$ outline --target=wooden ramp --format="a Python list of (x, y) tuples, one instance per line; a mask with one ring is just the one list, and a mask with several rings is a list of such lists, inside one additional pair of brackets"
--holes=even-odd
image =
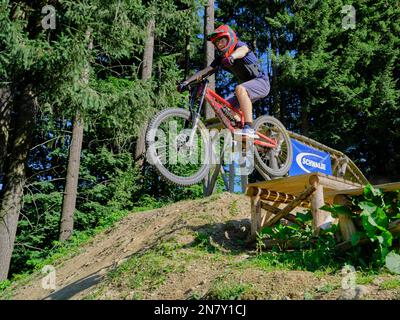
[[(354, 189), (330, 191), (329, 190), (326, 194), (326, 199), (332, 199), (337, 195), (344, 194), (350, 196), (354, 196), (361, 195), (363, 192), (363, 188), (356, 188)], [(395, 191), (400, 189), (400, 182), (391, 182), (393, 183), (389, 183), (377, 185), (372, 186), (376, 189), (380, 189), (385, 192)]]
[[(265, 226), (272, 226), (283, 219), (302, 225), (291, 212), (295, 211), (303, 207), (311, 209), (313, 220), (313, 228), (316, 235), (320, 229), (325, 223), (334, 221), (330, 215), (330, 213), (320, 209), (325, 204), (338, 204), (346, 206), (351, 206), (350, 196), (362, 195), (365, 186), (357, 183), (340, 178), (319, 173), (311, 173), (302, 175), (249, 184), (245, 193), (251, 198), (251, 236), (249, 240), (254, 240), (257, 233)], [(360, 225), (359, 218), (356, 213), (355, 218), (339, 214), (337, 221), (339, 225), (338, 243), (336, 247), (338, 251), (344, 251), (352, 248), (351, 239), (352, 235), (357, 231), (356, 225)], [(400, 182), (395, 182), (372, 186), (377, 189), (381, 189), (384, 193), (396, 190), (400, 190)], [(393, 235), (400, 235), (400, 219), (390, 223), (388, 229)], [(363, 237), (359, 243), (360, 245), (369, 243), (369, 239)], [(272, 245), (278, 240), (271, 240)]]
[[(278, 222), (283, 218), (295, 222), (294, 216), (289, 214), (298, 207), (303, 207), (310, 208), (313, 216), (313, 226), (316, 233), (328, 221), (332, 221), (330, 213), (319, 209), (326, 203), (332, 203), (335, 196), (333, 192), (348, 190), (355, 190), (362, 189), (363, 185), (341, 178), (320, 173), (312, 173), (296, 176), (288, 177), (267, 181), (248, 184), (246, 193), (251, 199), (251, 238), (255, 239), (257, 233), (265, 226), (272, 226)], [(265, 212), (261, 212), (263, 208)]]
[(342, 178), (324, 174), (322, 173), (317, 172), (289, 177), (285, 177), (267, 181), (252, 183), (247, 185), (248, 189), (253, 188), (257, 188), (274, 191), (282, 193), (290, 194), (296, 196), (300, 194), (310, 183), (309, 181), (312, 176), (317, 176), (324, 187), (324, 191), (331, 191), (329, 192), (345, 189), (353, 189), (357, 190), (361, 188), (362, 189), (363, 185)]

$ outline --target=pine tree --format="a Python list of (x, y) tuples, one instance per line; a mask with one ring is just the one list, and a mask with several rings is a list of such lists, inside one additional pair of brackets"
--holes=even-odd
[[(254, 1), (250, 3), (243, 1), (220, 0), (218, 4), (217, 19), (233, 25), (244, 40), (250, 43), (252, 38), (256, 38), (258, 56), (268, 56), (267, 63), (271, 81), (271, 92), (260, 112), (270, 111), (281, 119), (289, 129), (302, 133), (346, 153), (361, 166), (365, 173), (372, 178), (395, 175), (399, 175), (398, 163), (398, 132), (399, 80), (399, 2), (364, 0), (350, 6), (344, 1), (339, 0), (317, 1)], [(347, 28), (353, 10), (356, 14), (354, 27)], [(394, 117), (385, 117), (389, 112)], [(256, 113), (260, 114), (256, 107)]]
[[(180, 95), (173, 90), (182, 72), (176, 67), (176, 59), (185, 46), (184, 39), (177, 36), (182, 29), (192, 33), (200, 25), (196, 13), (198, 5), (195, 1), (187, 0), (177, 4), (173, 1), (159, 1), (155, 31), (156, 45), (153, 73), (154, 81), (144, 82), (137, 76), (140, 69), (146, 35), (147, 9), (140, 0), (75, 2), (71, 1), (53, 2), (57, 13), (57, 29), (43, 29), (41, 25), (43, 1), (26, 2), (1, 0), (0, 21), (1, 30), (0, 41), (1, 110), (7, 107), (14, 116), (8, 121), (1, 121), (0, 140), (5, 142), (14, 159), (18, 159), (18, 180), (8, 178), (14, 176), (10, 163), (10, 152), (6, 158), (0, 153), (4, 176), (0, 176), (2, 216), (4, 223), (0, 231), (0, 237), (9, 239), (0, 243), (1, 279), (6, 277), (22, 200), (24, 197), (24, 215), (19, 223), (18, 242), (26, 247), (19, 246), (14, 250), (12, 272), (29, 268), (23, 261), (41, 258), (54, 246), (53, 241), (57, 239), (58, 222), (60, 218), (61, 206), (68, 151), (71, 141), (70, 131), (75, 114), (79, 112), (85, 122), (85, 136), (83, 140), (77, 202), (74, 214), (74, 229), (86, 230), (106, 221), (116, 212), (130, 208), (134, 202), (140, 200), (142, 187), (137, 182), (137, 174), (133, 157), (133, 141), (137, 138), (142, 122), (158, 109), (181, 104)], [(20, 148), (15, 148), (18, 131), (12, 130), (22, 118), (27, 125), (18, 124), (22, 135), (30, 138)], [(20, 114), (22, 106), (21, 101), (36, 105), (30, 111), (40, 110), (37, 114), (28, 113)], [(93, 50), (89, 50), (85, 41), (85, 32), (90, 28), (93, 32)], [(82, 72), (85, 68), (87, 61), (91, 61), (88, 83), (82, 82)], [(11, 202), (14, 209), (12, 215), (5, 209)], [(42, 248), (41, 252), (26, 248), (32, 247)], [(34, 229), (30, 227), (32, 219), (36, 221)], [(11, 97), (11, 102), (7, 104), (6, 96)], [(28, 172), (21, 171), (22, 163)], [(150, 179), (145, 184), (154, 184)], [(25, 182), (29, 176), (29, 186)]]

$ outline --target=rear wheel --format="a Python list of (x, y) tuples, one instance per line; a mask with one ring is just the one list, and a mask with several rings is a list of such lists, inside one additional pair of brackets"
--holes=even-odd
[(195, 184), (201, 181), (209, 171), (209, 139), (208, 132), (203, 123), (199, 121), (190, 146), (190, 137), (192, 133), (193, 124), (191, 120), (191, 116), (188, 110), (176, 108), (172, 108), (163, 110), (155, 116), (149, 125), (146, 136), (147, 150), (147, 159), (149, 163), (153, 165), (164, 179), (176, 185), (187, 186)]
[(275, 118), (270, 116), (261, 116), (255, 120), (254, 125), (255, 130), (275, 141), (278, 145), (274, 148), (255, 145), (255, 160), (258, 165), (258, 168), (262, 170), (269, 175), (273, 177), (281, 177), (286, 175), (289, 170), (292, 163), (293, 155), (293, 147), (289, 136), (285, 128), (281, 122)]

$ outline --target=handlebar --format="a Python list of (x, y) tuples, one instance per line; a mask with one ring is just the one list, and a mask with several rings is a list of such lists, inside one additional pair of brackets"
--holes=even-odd
[(200, 80), (195, 80), (187, 84), (189, 85), (186, 86), (191, 87), (196, 86), (204, 83), (208, 83), (209, 82), (208, 77), (211, 75), (206, 75), (208, 76), (204, 76), (199, 79)]
[(215, 68), (213, 68), (208, 70), (207, 73), (199, 77), (201, 78), (194, 80), (187, 84), (188, 87), (196, 86), (197, 85), (209, 82), (208, 79), (208, 78), (216, 72), (220, 67), (219, 66)]

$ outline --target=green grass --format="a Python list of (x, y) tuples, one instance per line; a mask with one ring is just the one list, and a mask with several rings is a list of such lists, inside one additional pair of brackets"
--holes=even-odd
[(236, 216), (240, 213), (237, 202), (239, 201), (235, 200), (234, 201), (233, 200), (229, 206), (229, 212), (231, 216)]
[(371, 284), (374, 280), (377, 277), (375, 276), (370, 274), (366, 274), (359, 272), (357, 272), (356, 277), (356, 284), (360, 285), (364, 285)]
[[(161, 285), (164, 283), (168, 274), (176, 270), (178, 267), (174, 261), (156, 251), (152, 251), (140, 256), (134, 256), (117, 268), (109, 273), (106, 281), (104, 282), (108, 285), (118, 289), (119, 299), (123, 299), (128, 297), (128, 293), (133, 291), (132, 299), (139, 299), (142, 295), (142, 290), (154, 291)], [(104, 291), (105, 288), (99, 292)]]
[[(197, 233), (196, 240), (192, 246), (188, 247), (178, 243), (172, 238), (141, 254), (137, 254), (133, 256), (116, 268), (108, 273), (104, 282), (93, 292), (84, 298), (87, 299), (96, 299), (106, 297), (105, 293), (108, 288), (118, 289), (118, 299), (143, 299), (145, 292), (155, 292), (166, 280), (171, 273), (183, 273), (187, 271), (187, 266), (199, 263), (224, 261), (228, 266), (233, 259), (233, 256), (221, 252), (209, 244), (208, 237), (201, 233)], [(200, 295), (193, 294), (192, 299), (200, 298)]]
[(220, 197), (223, 192), (219, 191), (221, 192), (218, 192), (214, 193), (208, 197), (204, 198), (201, 200), (201, 204), (206, 204), (214, 201), (220, 198)]
[(384, 281), (380, 284), (380, 288), (385, 289), (393, 289), (400, 288), (400, 278), (395, 278), (393, 279), (389, 279)]
[(222, 278), (218, 278), (212, 285), (210, 289), (207, 294), (203, 298), (211, 300), (236, 300), (243, 299), (245, 295), (251, 294), (253, 287), (251, 284), (245, 283), (236, 283)]
[(327, 256), (321, 255), (321, 251), (314, 249), (306, 249), (308, 250), (298, 251), (276, 252), (272, 251), (264, 252), (254, 257), (242, 262), (242, 267), (245, 268), (248, 266), (256, 267), (266, 271), (277, 270), (300, 270), (313, 272), (318, 271), (320, 275), (322, 274), (331, 273), (340, 269), (340, 264), (335, 261), (333, 257), (326, 255)]
[(305, 292), (304, 295), (304, 300), (314, 300), (314, 296), (313, 294), (309, 292)]
[(121, 266), (121, 267), (110, 273), (110, 279), (117, 287), (121, 286), (125, 286), (131, 289), (137, 289), (142, 287), (145, 285), (151, 289), (155, 289), (165, 281), (166, 275), (174, 270), (174, 264), (164, 256), (154, 251), (141, 256), (135, 256), (126, 263)]
[(340, 285), (336, 284), (328, 283), (317, 289), (318, 292), (325, 293), (329, 293), (338, 288), (340, 288)]
[(193, 246), (208, 252), (209, 253), (216, 253), (218, 250), (218, 248), (212, 244), (210, 238), (210, 234), (207, 232), (203, 231), (199, 231), (195, 233), (195, 237), (194, 241)]
[(181, 273), (185, 272), (188, 261), (192, 260), (196, 258), (184, 251), (180, 250), (182, 246), (173, 241), (169, 241), (158, 245), (158, 246), (143, 253), (134, 255), (115, 269), (108, 273), (106, 279), (96, 290), (96, 291), (85, 297), (85, 299), (96, 299), (102, 296), (108, 287), (118, 288), (119, 299), (143, 299), (144, 292), (152, 292), (158, 289), (165, 281), (170, 273)]

